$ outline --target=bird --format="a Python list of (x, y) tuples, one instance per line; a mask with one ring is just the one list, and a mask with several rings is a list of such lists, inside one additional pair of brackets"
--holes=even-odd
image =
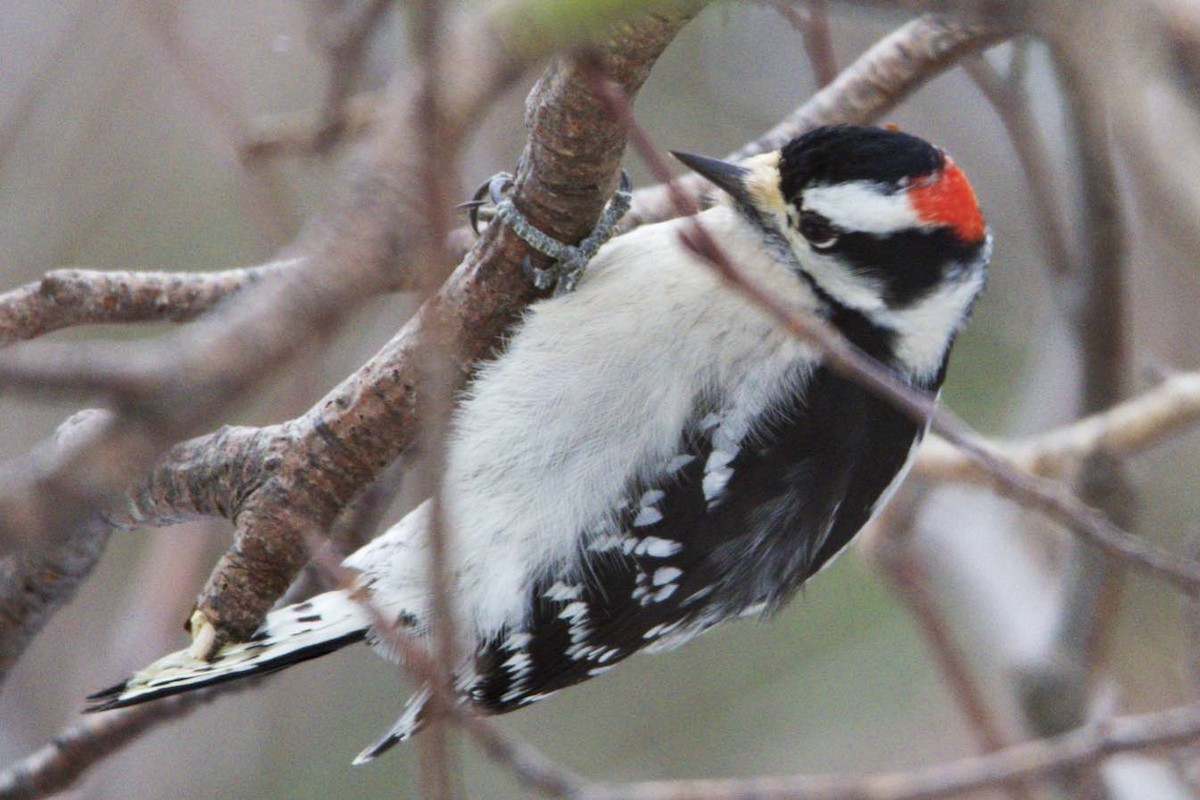
[[(452, 542), (448, 590), (464, 655), (453, 678), (460, 701), (483, 714), (512, 712), (609, 670), (637, 651), (666, 651), (727, 620), (770, 617), (839, 554), (895, 491), (928, 427), (825, 363), (820, 349), (784, 330), (770, 312), (728, 286), (681, 238), (686, 226), (700, 224), (745, 276), (783, 305), (821, 318), (910, 387), (936, 395), (945, 377), (950, 351), (984, 287), (992, 240), (971, 184), (949, 154), (916, 136), (891, 128), (836, 124), (812, 129), (774, 151), (736, 162), (677, 152), (676, 158), (717, 187), (714, 204), (694, 216), (638, 227), (600, 246), (572, 290), (531, 304), (497, 357), (481, 365), (458, 400), (450, 422), (439, 510)], [(226, 644), (209, 659), (193, 648), (164, 657), (127, 680), (90, 696), (90, 711), (118, 708), (232, 679), (269, 672), (365, 640), (391, 661), (401, 657), (375, 626), (386, 623), (416, 637), (430, 636), (432, 614), (427, 570), (432, 501), (427, 500), (344, 561), (356, 583), (271, 612), (248, 642)], [(421, 729), (431, 690), (425, 685), (410, 697), (398, 721), (354, 761), (366, 762)]]

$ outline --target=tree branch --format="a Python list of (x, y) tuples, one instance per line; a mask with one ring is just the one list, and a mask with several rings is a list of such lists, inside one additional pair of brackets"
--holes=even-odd
[[(1137, 455), (1159, 445), (1200, 422), (1200, 372), (1174, 374), (1144, 394), (1103, 411), (1042, 434), (1009, 442), (989, 441), (987, 446), (1021, 471), (1052, 478), (1070, 477), (1086, 458), (1098, 451), (1126, 457)], [(942, 438), (933, 436), (923, 444), (913, 472), (925, 479), (979, 485), (992, 485), (992, 478), (966, 455)]]
[[(1014, 29), (1002, 22), (966, 23), (950, 16), (928, 15), (907, 23), (875, 44), (851, 64), (834, 80), (765, 134), (730, 154), (729, 159), (738, 160), (779, 148), (795, 136), (820, 125), (842, 123), (868, 123), (885, 114), (931, 80), (957, 64), (963, 57), (980, 52), (1010, 36)], [(621, 225), (626, 229), (671, 218), (678, 214), (665, 183), (634, 192), (631, 208)], [(708, 189), (706, 182), (697, 175), (687, 175), (675, 180), (676, 190), (698, 202)]]
[(286, 259), (257, 266), (205, 273), (112, 271), (73, 269), (53, 270), (39, 280), (0, 295), (0, 347), (69, 327), (91, 324), (159, 321), (186, 322), (200, 316), (234, 293), (264, 280), (281, 275), (296, 262)]
[(961, 759), (910, 771), (868, 775), (792, 776), (722, 780), (690, 780), (619, 784), (591, 784), (573, 796), (573, 800), (735, 800), (752, 797), (756, 800), (934, 800), (1047, 775), (1068, 768), (1094, 764), (1112, 755), (1186, 745), (1200, 739), (1200, 705), (1189, 705), (1152, 713), (1119, 717), (1056, 737), (1019, 744), (991, 754)]

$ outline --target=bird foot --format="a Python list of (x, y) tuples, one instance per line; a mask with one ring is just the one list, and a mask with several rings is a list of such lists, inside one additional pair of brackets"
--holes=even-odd
[(551, 290), (555, 297), (573, 290), (588, 263), (602, 245), (615, 234), (617, 225), (629, 208), (631, 196), (631, 182), (626, 172), (622, 170), (618, 188), (607, 204), (595, 228), (579, 245), (568, 245), (551, 237), (532, 225), (516, 207), (511, 198), (514, 178), (507, 172), (498, 173), (479, 187), (470, 201), (459, 206), (468, 210), (468, 219), (474, 231), (478, 236), (480, 220), (488, 223), (497, 218), (505, 222), (524, 241), (533, 249), (556, 261), (549, 269), (536, 268), (527, 256), (523, 262), (525, 273), (535, 287), (541, 290)]

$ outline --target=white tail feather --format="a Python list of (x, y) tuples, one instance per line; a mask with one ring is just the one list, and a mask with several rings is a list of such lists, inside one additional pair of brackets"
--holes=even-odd
[(122, 683), (91, 695), (88, 711), (97, 711), (122, 707), (238, 678), (271, 672), (301, 661), (319, 656), (363, 638), (369, 625), (368, 613), (344, 591), (333, 591), (270, 613), (259, 630), (249, 641), (223, 647), (210, 662), (197, 658), (185, 650), (165, 656)]

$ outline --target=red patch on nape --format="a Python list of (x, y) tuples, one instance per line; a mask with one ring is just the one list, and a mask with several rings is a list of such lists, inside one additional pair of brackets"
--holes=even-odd
[(926, 223), (951, 228), (963, 242), (972, 243), (982, 240), (985, 232), (985, 224), (974, 192), (962, 170), (947, 157), (941, 170), (907, 190), (911, 202), (921, 220)]

